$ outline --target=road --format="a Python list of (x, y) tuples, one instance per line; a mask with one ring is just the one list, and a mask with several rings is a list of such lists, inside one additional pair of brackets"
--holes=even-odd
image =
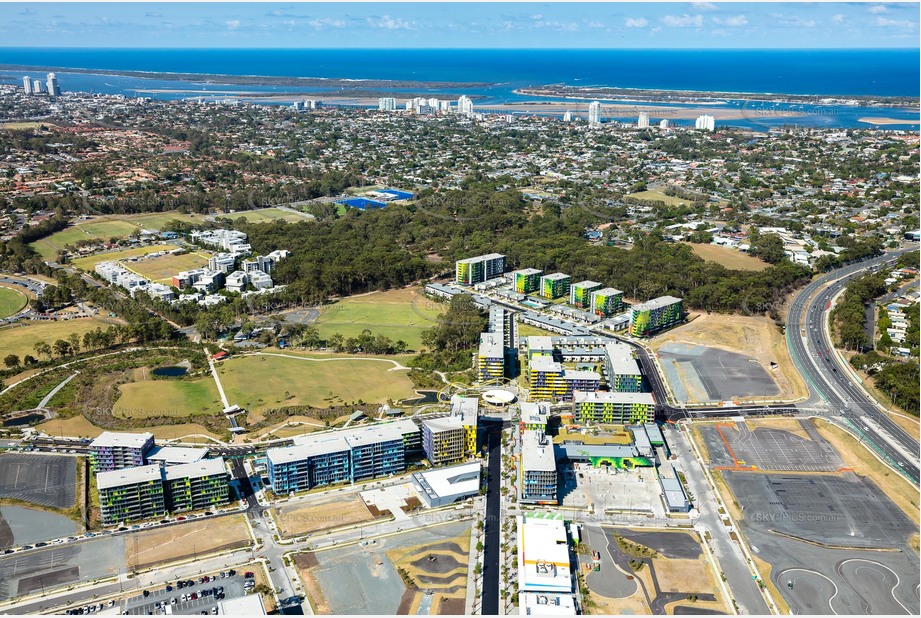
[(787, 333), (788, 345), (797, 368), (807, 381), (811, 396), (804, 406), (812, 407), (824, 400), (833, 412), (838, 414), (864, 436), (864, 440), (915, 483), (919, 483), (919, 467), (917, 459), (919, 444), (917, 437), (911, 437), (886, 415), (856, 382), (856, 377), (849, 368), (838, 362), (825, 325), (832, 298), (852, 280), (869, 270), (874, 270), (893, 263), (908, 248), (833, 271), (811, 283), (796, 296), (791, 304), (787, 320)]
[(483, 423), (488, 438), (488, 475), (485, 522), (484, 529), (483, 578), (480, 615), (498, 615), (499, 611), (500, 570), (499, 564), (501, 517), (500, 511), (502, 496), (500, 491), (501, 483), (501, 458), (502, 422), (488, 421)]

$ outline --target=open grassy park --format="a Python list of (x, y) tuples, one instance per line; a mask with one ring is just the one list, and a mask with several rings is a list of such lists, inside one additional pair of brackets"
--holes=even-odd
[[(162, 251), (170, 251), (177, 248), (177, 245), (165, 244), (160, 244), (151, 246), (137, 247), (102, 253), (80, 258), (73, 260), (73, 264), (75, 267), (88, 272), (92, 272), (95, 268), (96, 264), (108, 261), (115, 261), (129, 258), (142, 256)], [(130, 264), (131, 269), (135, 269), (136, 263)]]
[(28, 298), (24, 293), (12, 288), (0, 284), (0, 319), (6, 318), (19, 312), (28, 304)]
[(389, 399), (395, 401), (412, 396), (412, 384), (405, 370), (397, 369), (393, 361), (377, 359), (314, 359), (303, 357), (253, 355), (227, 360), (218, 365), (220, 379), (229, 402), (259, 413), (264, 410), (289, 406), (306, 405), (322, 408), (362, 401), (366, 403), (385, 403)]
[(159, 230), (170, 221), (176, 219), (187, 222), (204, 222), (204, 215), (191, 215), (174, 212), (135, 215), (119, 215), (94, 218), (76, 222), (67, 228), (48, 237), (35, 242), (31, 246), (46, 260), (53, 259), (58, 251), (81, 240), (107, 240), (114, 237), (121, 238), (128, 238), (132, 233), (147, 229)]
[(119, 385), (120, 395), (113, 408), (113, 415), (122, 418), (144, 418), (152, 416), (160, 416), (183, 417), (219, 413), (223, 408), (214, 380), (210, 376), (193, 380), (147, 380)]
[(239, 219), (243, 219), (249, 223), (262, 223), (283, 220), (289, 222), (296, 222), (309, 220), (309, 217), (302, 216), (279, 208), (267, 208), (261, 209), (224, 214), (218, 216), (234, 220)]
[(715, 262), (729, 269), (749, 271), (759, 271), (768, 268), (770, 265), (764, 261), (733, 248), (709, 244), (688, 243), (691, 247), (694, 253), (705, 260)]
[(377, 335), (384, 335), (395, 341), (400, 340), (406, 341), (410, 349), (418, 350), (422, 347), (421, 336), (422, 332), (434, 326), (437, 316), (445, 311), (446, 307), (425, 297), (420, 288), (413, 287), (349, 297), (319, 308), (320, 315), (315, 323), (321, 337), (327, 338), (336, 333), (340, 333), (345, 337), (354, 337), (366, 329)]
[(14, 324), (0, 328), (0, 348), (4, 356), (8, 354), (15, 354), (21, 358), (28, 354), (38, 358), (34, 347), (37, 342), (44, 341), (50, 345), (59, 339), (66, 339), (71, 333), (77, 333), (82, 337), (84, 333), (99, 327), (105, 330), (111, 323), (95, 317), (88, 317), (61, 321), (41, 321), (21, 320)]
[(667, 206), (674, 206), (691, 203), (689, 200), (674, 196), (670, 196), (658, 190), (648, 190), (629, 194), (624, 197), (633, 198), (642, 201), (654, 203), (655, 202), (662, 202)]
[(210, 253), (206, 251), (199, 251), (177, 255), (164, 255), (159, 257), (146, 259), (133, 263), (123, 264), (127, 269), (156, 282), (169, 284), (173, 275), (180, 272), (203, 267), (207, 265)]

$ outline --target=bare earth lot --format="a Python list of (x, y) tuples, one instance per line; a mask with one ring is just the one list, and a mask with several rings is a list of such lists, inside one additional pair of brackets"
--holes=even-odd
[(373, 516), (356, 493), (350, 496), (306, 501), (293, 505), (277, 507), (273, 512), (282, 535), (287, 538), (369, 521), (373, 520)]
[(159, 564), (172, 562), (217, 551), (222, 551), (249, 545), (251, 538), (242, 514), (177, 525), (136, 533), (136, 538), (125, 544), (125, 561), (132, 567), (141, 569)]
[(759, 271), (768, 268), (769, 264), (757, 258), (732, 248), (709, 244), (685, 243), (690, 245), (694, 253), (705, 260), (715, 262), (729, 269), (749, 271)]

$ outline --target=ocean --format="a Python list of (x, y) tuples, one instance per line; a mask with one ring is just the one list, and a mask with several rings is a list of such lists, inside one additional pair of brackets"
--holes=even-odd
[[(918, 49), (852, 50), (613, 50), (387, 49), (54, 49), (0, 48), (0, 64), (134, 71), (388, 80), (430, 82), (488, 82), (495, 85), (483, 88), (422, 89), (418, 95), (434, 96), (463, 93), (476, 95), (482, 103), (504, 103), (535, 99), (513, 93), (516, 88), (554, 84), (672, 90), (809, 95), (820, 97), (875, 96), (918, 97), (921, 85)], [(135, 95), (139, 89), (201, 89), (202, 94), (231, 90), (256, 93), (297, 92), (300, 88), (284, 86), (234, 86), (124, 77), (58, 72), (63, 89)], [(856, 121), (857, 117), (884, 116), (917, 121), (917, 111), (850, 107), (832, 112), (824, 105), (822, 117), (806, 123), (815, 126), (867, 126)], [(0, 82), (21, 84), (22, 71), (0, 70)], [(190, 94), (157, 93), (156, 98), (182, 98)], [(740, 98), (727, 100), (728, 105), (744, 105)]]

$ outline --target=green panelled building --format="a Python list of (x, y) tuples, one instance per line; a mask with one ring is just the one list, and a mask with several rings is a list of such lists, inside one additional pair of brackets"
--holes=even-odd
[(595, 314), (604, 317), (611, 317), (623, 307), (623, 292), (614, 288), (604, 288), (591, 292), (590, 305), (590, 311)]
[(679, 323), (683, 318), (682, 299), (670, 296), (664, 296), (632, 307), (630, 330), (631, 336), (644, 337)]
[(468, 286), (483, 282), (503, 274), (505, 266), (505, 256), (501, 254), (489, 254), (456, 261), (456, 283), (462, 285)]
[(591, 293), (596, 290), (601, 288), (601, 283), (590, 281), (583, 281), (571, 285), (570, 292), (570, 304), (577, 308), (583, 309), (588, 308), (591, 304)]
[(520, 294), (529, 294), (536, 292), (540, 289), (540, 282), (543, 271), (536, 269), (530, 268), (517, 271), (514, 274), (514, 287), (516, 292)]
[(551, 300), (564, 297), (569, 293), (571, 276), (561, 273), (552, 273), (554, 274), (545, 275), (540, 278), (541, 296)]
[(158, 465), (148, 465), (111, 471), (98, 472), (96, 478), (102, 525), (110, 525), (164, 517), (167, 513), (162, 474), (162, 468)]
[(198, 462), (167, 467), (164, 471), (167, 504), (171, 512), (207, 509), (216, 506), (226, 504), (229, 500), (229, 476), (222, 458), (202, 460)]
[(573, 416), (575, 421), (582, 424), (590, 423), (622, 425), (653, 422), (655, 414), (655, 402), (652, 393), (612, 392), (586, 392), (576, 391), (573, 396)]

